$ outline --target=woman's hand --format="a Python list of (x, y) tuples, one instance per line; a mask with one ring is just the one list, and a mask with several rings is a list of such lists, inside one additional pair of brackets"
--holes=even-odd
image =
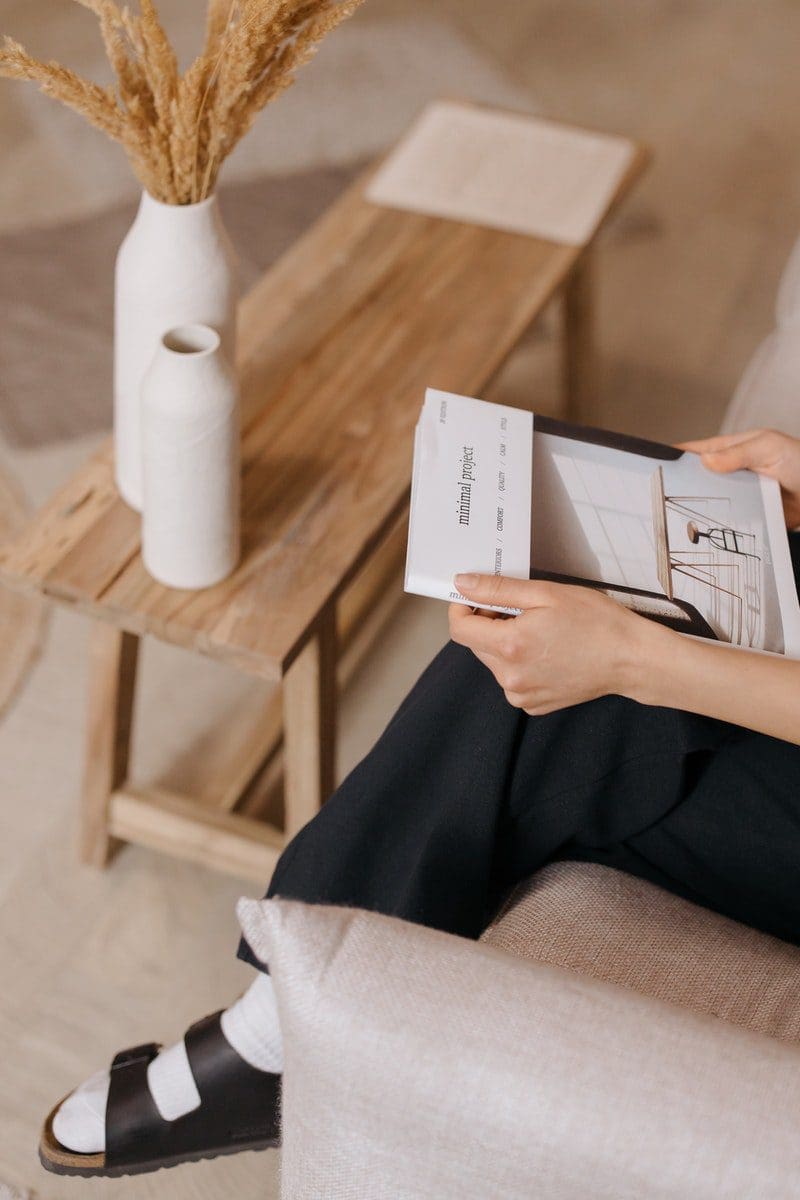
[(572, 585), (481, 575), (458, 575), (454, 584), (467, 599), (480, 603), (524, 609), (520, 616), (504, 619), (473, 612), (461, 603), (450, 605), (450, 631), (453, 640), (471, 649), (494, 675), (510, 704), (536, 716), (612, 693), (635, 697), (639, 665), (649, 656), (643, 651), (669, 631), (639, 616), (597, 590)]
[(469, 600), (524, 609), (520, 616), (505, 620), (475, 613), (460, 603), (449, 606), (452, 639), (470, 648), (489, 667), (511, 703), (534, 716), (609, 694), (620, 694), (644, 704), (681, 709), (708, 716), (800, 745), (800, 662), (772, 655), (749, 654), (718, 642), (685, 636), (628, 610), (598, 591), (571, 585), (488, 576), (456, 576), (456, 587)]
[(776, 480), (780, 484), (787, 528), (794, 529), (800, 525), (800, 440), (772, 430), (754, 430), (683, 443), (679, 448), (700, 454), (704, 465), (714, 471), (726, 473), (739, 469), (749, 469)]

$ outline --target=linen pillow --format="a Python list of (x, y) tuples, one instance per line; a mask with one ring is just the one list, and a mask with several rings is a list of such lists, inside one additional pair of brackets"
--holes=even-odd
[(485, 945), (360, 911), (276, 901), (240, 901), (239, 920), (257, 957), (271, 965), (285, 1040), (283, 1194), (288, 1200), (531, 1200), (666, 1200), (785, 1197), (794, 1193), (800, 1172), (800, 1050), (606, 983), (517, 958)]
[(761, 427), (773, 427), (795, 436), (800, 436), (800, 324), (794, 326), (786, 325), (773, 332), (760, 345), (744, 372), (728, 408), (722, 427), (722, 432), (732, 432)]
[(776, 305), (776, 315), (777, 321), (780, 326), (794, 325), (796, 329), (800, 324), (800, 238), (795, 243), (785, 266), (778, 290)]

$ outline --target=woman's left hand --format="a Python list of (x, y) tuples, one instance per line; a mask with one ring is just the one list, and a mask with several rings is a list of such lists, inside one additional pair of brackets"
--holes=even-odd
[(463, 596), (474, 602), (522, 609), (520, 616), (499, 620), (491, 614), (474, 613), (461, 603), (449, 606), (451, 639), (471, 649), (493, 674), (511, 704), (534, 716), (610, 694), (623, 694), (635, 699), (639, 675), (655, 640), (677, 636), (629, 610), (601, 592), (589, 588), (552, 582), (519, 580), (500, 576), (458, 575), (454, 583)]

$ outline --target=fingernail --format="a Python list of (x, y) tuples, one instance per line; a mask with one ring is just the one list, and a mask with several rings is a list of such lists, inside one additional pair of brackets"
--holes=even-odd
[(463, 574), (457, 574), (454, 579), (454, 583), (458, 589), (463, 592), (473, 589), (478, 585), (480, 576), (474, 573), (465, 573)]

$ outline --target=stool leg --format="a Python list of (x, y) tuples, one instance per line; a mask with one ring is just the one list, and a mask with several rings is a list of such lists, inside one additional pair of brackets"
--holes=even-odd
[(336, 662), (337, 654), (335, 609), (332, 604), (323, 614), (312, 636), (288, 670), (283, 682), (284, 753), (285, 775), (285, 831), (287, 840), (294, 836), (316, 813), (335, 787), (337, 700)]
[(108, 831), (109, 802), (112, 793), (124, 783), (127, 775), (139, 645), (139, 638), (99, 620), (93, 624), (90, 645), (90, 671), (83, 790), (82, 796), (80, 854), (83, 863), (104, 867), (112, 856), (113, 846)]
[(596, 383), (596, 359), (594, 341), (594, 294), (593, 279), (594, 249), (590, 246), (583, 250), (564, 286), (563, 297), (564, 340), (563, 355), (564, 405), (566, 418), (580, 423), (592, 423)]

